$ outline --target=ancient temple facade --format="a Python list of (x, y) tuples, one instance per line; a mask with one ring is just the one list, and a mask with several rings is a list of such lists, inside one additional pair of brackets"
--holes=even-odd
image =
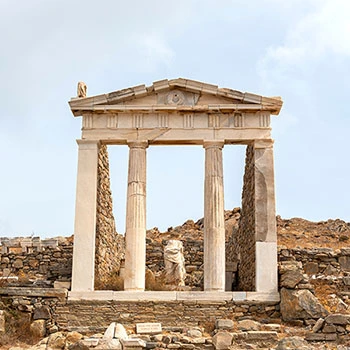
[[(71, 298), (101, 298), (103, 294), (108, 298), (124, 299), (137, 294), (139, 299), (146, 298), (145, 283), (146, 229), (146, 170), (147, 148), (157, 145), (187, 145), (202, 146), (205, 154), (204, 213), (204, 290), (203, 294), (221, 298), (241, 299), (278, 298), (277, 287), (277, 238), (276, 233), (273, 143), (271, 136), (270, 116), (279, 114), (282, 104), (281, 97), (266, 97), (250, 93), (246, 93), (201, 82), (180, 78), (155, 82), (150, 86), (141, 85), (96, 96), (86, 97), (86, 89), (80, 85), (77, 98), (72, 98), (69, 103), (73, 116), (82, 117), (82, 135), (78, 142), (78, 164), (72, 281)], [(124, 292), (94, 292), (96, 237), (96, 216), (99, 151), (107, 145), (129, 145), (129, 157), (125, 244), (126, 242)], [(242, 202), (242, 220), (236, 249), (240, 258), (240, 281), (241, 291), (228, 294), (225, 290), (225, 239), (223, 173), (222, 151), (225, 145), (247, 145), (247, 150)], [(163, 292), (157, 297), (181, 299), (187, 292)]]

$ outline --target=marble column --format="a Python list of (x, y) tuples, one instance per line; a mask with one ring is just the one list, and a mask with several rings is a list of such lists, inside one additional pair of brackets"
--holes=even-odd
[(142, 141), (128, 142), (129, 150), (129, 159), (128, 180), (127, 201), (126, 224), (126, 231), (125, 238), (126, 242), (125, 265), (124, 290), (135, 291), (143, 291), (145, 287), (146, 239), (146, 149), (149, 143)]
[(254, 141), (255, 165), (255, 226), (256, 248), (256, 292), (278, 292), (277, 269), (277, 241), (276, 224), (275, 201), (274, 169), (273, 150), (273, 140), (268, 140), (264, 141)]
[(222, 142), (212, 141), (214, 142), (204, 142), (205, 154), (205, 172), (204, 205), (204, 291), (225, 291), (225, 234), (224, 211), (224, 198), (223, 173), (222, 150), (224, 143)]
[(99, 141), (85, 140), (77, 140), (79, 149), (78, 154), (78, 169), (77, 176), (76, 199), (75, 216), (74, 239), (72, 277), (72, 291), (94, 291), (94, 285), (95, 249), (96, 223), (97, 178), (98, 161)]

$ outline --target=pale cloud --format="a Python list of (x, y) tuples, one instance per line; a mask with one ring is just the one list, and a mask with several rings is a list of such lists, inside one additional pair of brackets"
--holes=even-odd
[(138, 37), (136, 42), (137, 44), (136, 48), (141, 59), (139, 63), (143, 66), (144, 69), (151, 71), (157, 68), (159, 64), (163, 64), (167, 66), (170, 66), (175, 56), (175, 52), (173, 50), (163, 37), (157, 34), (152, 33), (150, 34), (146, 34)]
[(320, 0), (320, 1), (308, 0), (313, 10), (301, 18), (288, 29), (283, 43), (278, 46), (272, 46), (268, 48), (265, 54), (258, 63), (258, 71), (262, 78), (266, 80), (272, 71), (278, 71), (280, 76), (284, 75), (285, 71), (303, 63), (316, 61), (328, 54), (342, 55), (347, 57), (350, 56), (350, 41), (346, 39), (350, 37), (350, 1), (346, 0)]

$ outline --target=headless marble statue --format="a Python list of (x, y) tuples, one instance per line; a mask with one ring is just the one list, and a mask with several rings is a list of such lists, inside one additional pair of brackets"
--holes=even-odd
[(185, 278), (186, 272), (184, 264), (185, 260), (183, 254), (183, 245), (181, 241), (177, 240), (169, 240), (167, 245), (165, 246), (164, 251), (165, 275), (165, 279), (166, 283), (171, 284), (178, 286), (185, 286)]

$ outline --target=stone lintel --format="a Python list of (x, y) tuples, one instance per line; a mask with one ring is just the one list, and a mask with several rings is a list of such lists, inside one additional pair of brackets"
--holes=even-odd
[(68, 290), (64, 288), (37, 288), (15, 287), (2, 287), (4, 288), (0, 288), (0, 295), (13, 296), (39, 297), (66, 299), (68, 294)]
[(272, 148), (274, 143), (274, 140), (270, 139), (262, 139), (260, 140), (254, 140), (254, 147), (255, 149), (259, 149)]
[(79, 147), (79, 149), (84, 150), (98, 149), (98, 147), (100, 144), (100, 140), (92, 139), (77, 139), (76, 141)]
[(90, 139), (94, 140), (99, 139), (105, 144), (112, 145), (125, 145), (131, 140), (147, 140), (150, 145), (203, 145), (205, 140), (213, 140), (213, 138), (219, 141), (224, 140), (225, 144), (250, 144), (256, 140), (270, 140), (271, 136), (271, 130), (267, 128), (263, 129), (253, 128), (239, 128), (235, 129), (225, 128), (218, 128), (214, 130), (209, 128), (173, 129), (152, 128), (148, 129), (124, 128), (126, 129), (87, 129), (82, 131), (82, 137), (87, 140)]

